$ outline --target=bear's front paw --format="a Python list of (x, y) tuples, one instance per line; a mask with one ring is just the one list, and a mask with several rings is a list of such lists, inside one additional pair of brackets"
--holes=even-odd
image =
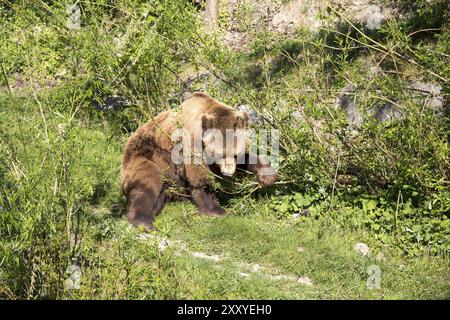
[(276, 172), (275, 171), (272, 167), (264, 167), (259, 169), (257, 174), (258, 180), (259, 183), (265, 187), (267, 187), (271, 186), (276, 182), (277, 176)]

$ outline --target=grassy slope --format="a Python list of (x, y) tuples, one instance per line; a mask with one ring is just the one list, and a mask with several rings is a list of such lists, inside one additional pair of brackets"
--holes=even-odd
[[(156, 249), (154, 239), (144, 239), (138, 230), (130, 227), (125, 220), (112, 214), (112, 206), (120, 204), (118, 177), (122, 145), (127, 137), (111, 140), (108, 136), (108, 128), (79, 122), (76, 127), (76, 131), (79, 156), (74, 158), (74, 181), (79, 179), (91, 182), (93, 190), (90, 205), (85, 213), (80, 251), (86, 261), (82, 266), (81, 290), (66, 291), (64, 296), (74, 298), (253, 298), (288, 298), (301, 299), (316, 298), (385, 299), (450, 298), (450, 271), (448, 262), (439, 257), (424, 256), (407, 258), (391, 248), (372, 248), (371, 257), (362, 257), (352, 249), (354, 244), (367, 239), (367, 231), (350, 225), (326, 215), (319, 219), (306, 217), (298, 218), (276, 219), (274, 212), (258, 210), (259, 202), (253, 207), (243, 201), (240, 205), (245, 209), (245, 214), (235, 211), (224, 219), (199, 215), (192, 204), (186, 202), (169, 204), (157, 219), (157, 236), (171, 241), (172, 245), (162, 251)], [(40, 115), (33, 100), (18, 100), (23, 134), (39, 137), (41, 130)], [(381, 290), (367, 290), (368, 267), (376, 264), (381, 270)], [(34, 163), (40, 162), (40, 153), (29, 153), (18, 156), (24, 167), (32, 168)], [(47, 125), (51, 138), (62, 120), (60, 115), (47, 113)], [(8, 130), (18, 130), (13, 120), (17, 114), (2, 110), (2, 116)], [(307, 277), (313, 282), (312, 287), (295, 281), (300, 276)], [(382, 251), (385, 257), (383, 261), (374, 258)], [(30, 146), (41, 144), (37, 138)]]
[[(170, 204), (157, 221), (157, 226), (172, 240), (183, 240), (190, 251), (203, 252), (211, 256), (219, 256), (224, 258), (218, 262), (202, 258), (193, 257), (185, 252), (176, 264), (185, 276), (191, 292), (187, 296), (198, 298), (287, 298), (302, 299), (306, 298), (335, 299), (347, 298), (352, 299), (382, 299), (449, 298), (449, 280), (450, 274), (447, 263), (436, 257), (405, 258), (392, 252), (384, 251), (385, 261), (376, 260), (377, 251), (373, 251), (370, 258), (361, 256), (353, 250), (354, 244), (364, 238), (364, 230), (344, 230), (336, 223), (328, 219), (316, 220), (306, 219), (282, 221), (277, 220), (269, 216), (256, 213), (250, 216), (231, 215), (224, 218), (215, 218), (198, 215), (192, 204)], [(366, 289), (367, 271), (370, 265), (378, 265), (382, 273), (381, 290)], [(314, 286), (303, 285), (291, 280), (276, 280), (269, 275), (309, 276)], [(251, 271), (255, 264), (263, 268), (258, 272)], [(240, 272), (250, 274), (246, 277), (238, 276)]]

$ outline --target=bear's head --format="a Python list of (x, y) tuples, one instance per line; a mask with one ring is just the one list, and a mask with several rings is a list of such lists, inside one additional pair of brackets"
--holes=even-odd
[(244, 161), (246, 152), (249, 144), (248, 133), (248, 114), (243, 111), (239, 111), (228, 107), (226, 108), (215, 108), (204, 114), (201, 119), (203, 135), (203, 144), (208, 164), (214, 163), (218, 165), (222, 174), (228, 176), (234, 175), (237, 165)]

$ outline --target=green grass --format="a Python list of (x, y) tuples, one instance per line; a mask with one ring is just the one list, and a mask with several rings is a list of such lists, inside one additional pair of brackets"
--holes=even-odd
[[(367, 237), (365, 230), (343, 231), (340, 225), (329, 220), (293, 219), (281, 221), (267, 215), (253, 214), (249, 216), (232, 215), (222, 218), (216, 218), (199, 215), (191, 204), (170, 204), (162, 213), (156, 224), (163, 234), (173, 240), (181, 240), (186, 243), (189, 250), (223, 257), (223, 261), (216, 262), (190, 256), (188, 253), (176, 259), (176, 268), (186, 276), (186, 280), (192, 288), (189, 297), (202, 298), (253, 298), (257, 299), (278, 298), (303, 299), (408, 299), (449, 298), (450, 288), (449, 282), (450, 272), (448, 262), (438, 257), (424, 256), (413, 258), (407, 258), (388, 248), (382, 249), (372, 248), (371, 257), (364, 257), (354, 251), (353, 246)], [(367, 270), (370, 265), (377, 265), (381, 270), (381, 289), (368, 289), (366, 285), (368, 275)], [(290, 280), (269, 280), (264, 274), (280, 274), (309, 277), (313, 282), (313, 286), (306, 286)], [(265, 271), (260, 273), (252, 273), (248, 267), (255, 264), (265, 267)], [(385, 260), (381, 261), (375, 258), (379, 252), (383, 252)], [(248, 277), (237, 276), (239, 272), (249, 273)], [(299, 253), (298, 247), (305, 249)]]

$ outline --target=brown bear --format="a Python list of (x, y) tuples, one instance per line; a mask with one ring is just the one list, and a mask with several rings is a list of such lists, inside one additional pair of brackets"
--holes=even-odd
[[(146, 123), (133, 133), (127, 142), (121, 168), (121, 176), (123, 191), (127, 201), (127, 215), (130, 222), (134, 225), (142, 225), (148, 230), (152, 230), (154, 218), (161, 210), (166, 202), (176, 198), (176, 194), (167, 190), (170, 186), (185, 189), (185, 195), (192, 198), (200, 212), (212, 215), (223, 215), (227, 212), (220, 206), (214, 194), (208, 190), (214, 177), (214, 171), (229, 176), (234, 174), (237, 167), (255, 173), (260, 184), (264, 186), (270, 186), (275, 183), (277, 174), (267, 161), (262, 157), (247, 152), (247, 143), (238, 145), (234, 141), (222, 150), (218, 147), (212, 147), (211, 137), (202, 137), (200, 142), (194, 138), (194, 130), (200, 130), (202, 134), (213, 131), (225, 134), (230, 130), (235, 131), (246, 132), (248, 125), (248, 113), (238, 111), (216, 100), (204, 93), (196, 92), (183, 102), (180, 111), (165, 111)], [(210, 152), (221, 155), (211, 163), (200, 157), (200, 161), (174, 161), (174, 147), (180, 145), (180, 137), (174, 138), (173, 132), (182, 128), (187, 134), (194, 146), (194, 154), (199, 151), (195, 146), (199, 146), (201, 154), (208, 147)], [(183, 160), (187, 159), (186, 154), (186, 149), (183, 149)], [(245, 160), (238, 163), (238, 156)]]

